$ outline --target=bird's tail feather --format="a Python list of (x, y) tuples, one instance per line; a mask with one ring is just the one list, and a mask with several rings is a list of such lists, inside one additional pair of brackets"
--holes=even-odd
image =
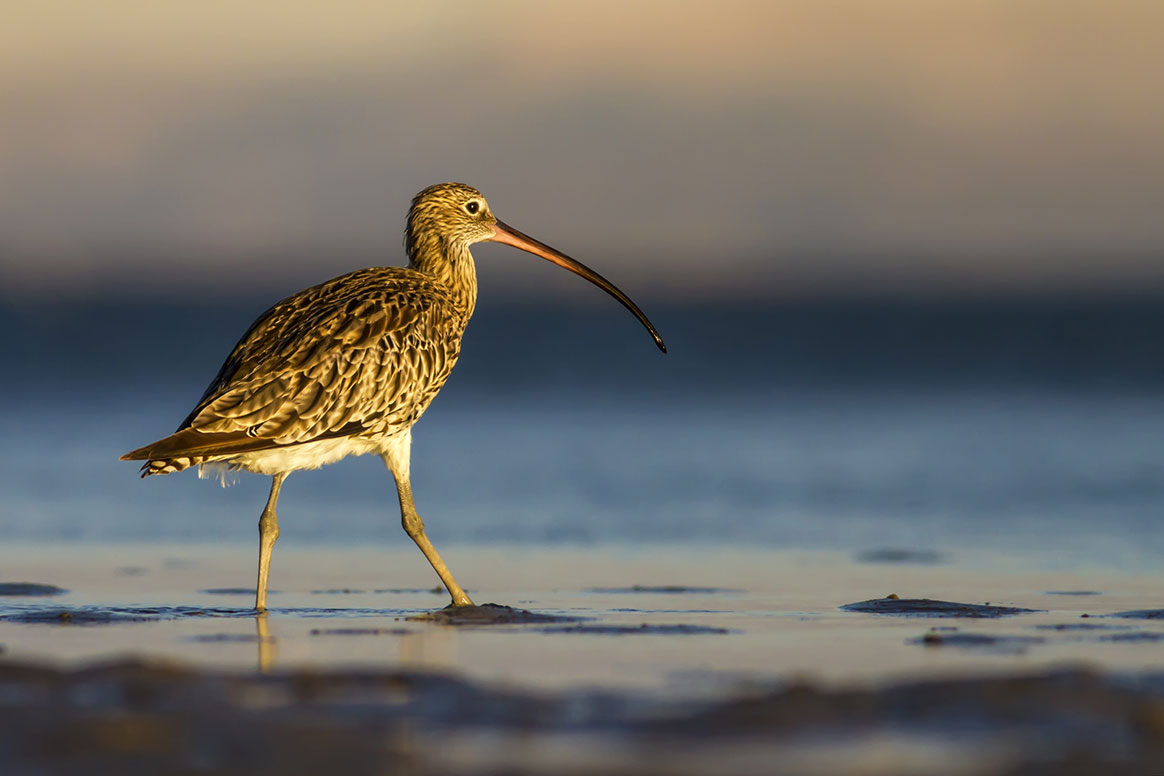
[(162, 475), (182, 471), (194, 465), (200, 463), (201, 459), (193, 457), (179, 457), (181, 458), (161, 459), (148, 460), (140, 469), (142, 478), (154, 475)]
[(187, 428), (151, 444), (122, 455), (121, 460), (142, 460), (146, 462), (141, 469), (141, 477), (177, 472), (203, 463), (206, 459), (221, 455), (247, 451), (271, 446), (271, 441), (248, 437), (244, 432), (218, 433), (206, 433)]

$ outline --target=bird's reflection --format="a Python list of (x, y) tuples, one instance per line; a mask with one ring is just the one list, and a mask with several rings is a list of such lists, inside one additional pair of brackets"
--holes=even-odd
[(258, 656), (257, 664), (260, 673), (267, 673), (271, 671), (277, 658), (277, 642), (270, 634), (267, 611), (263, 611), (255, 614), (257, 633)]
[[(459, 664), (458, 646), (460, 642), (455, 628), (429, 626), (420, 628), (413, 632), (406, 630), (390, 643), (396, 643), (398, 651), (393, 659), (381, 652), (381, 657), (397, 670), (426, 672), (455, 670)], [(271, 632), (268, 610), (252, 614), (256, 625), (257, 665), (258, 672), (265, 674), (274, 671), (278, 658), (278, 640)]]

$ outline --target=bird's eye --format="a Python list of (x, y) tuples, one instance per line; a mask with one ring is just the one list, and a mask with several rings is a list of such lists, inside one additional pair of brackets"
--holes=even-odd
[(480, 208), (480, 204), (476, 201), (471, 201), (466, 203), (464, 207), (467, 212), (471, 215), (477, 214)]

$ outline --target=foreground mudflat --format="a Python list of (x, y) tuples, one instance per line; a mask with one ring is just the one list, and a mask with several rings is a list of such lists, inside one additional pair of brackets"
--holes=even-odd
[(265, 675), (198, 670), (189, 666), (127, 662), (62, 671), (18, 663), (0, 664), (0, 770), (6, 773), (184, 773), (315, 774), (319, 773), (526, 774), (553, 772), (612, 774), (764, 773), (766, 764), (780, 763), (782, 774), (859, 773), (1062, 774), (1157, 772), (1164, 763), (1164, 673), (1115, 679), (1077, 669), (989, 679), (920, 681), (863, 690), (833, 690), (802, 683), (707, 700), (664, 699), (651, 694), (596, 692), (537, 693), (488, 686), (440, 674), (393, 671), (283, 671)]

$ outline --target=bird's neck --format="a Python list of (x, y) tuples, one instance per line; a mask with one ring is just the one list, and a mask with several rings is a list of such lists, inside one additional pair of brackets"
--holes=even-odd
[(466, 319), (474, 312), (477, 293), (477, 281), (474, 261), (468, 246), (460, 243), (452, 245), (436, 236), (430, 236), (429, 239), (420, 239), (410, 243), (410, 268), (434, 278), (448, 288)]

